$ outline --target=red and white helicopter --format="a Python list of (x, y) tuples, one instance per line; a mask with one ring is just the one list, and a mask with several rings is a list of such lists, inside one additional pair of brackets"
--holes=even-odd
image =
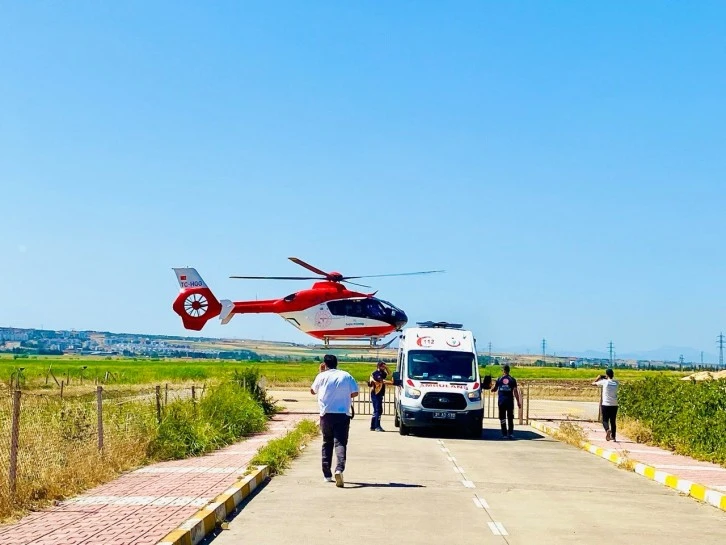
[(181, 317), (184, 327), (191, 330), (201, 330), (209, 319), (219, 316), (222, 324), (227, 324), (235, 314), (260, 313), (275, 313), (303, 332), (323, 341), (326, 347), (333, 341), (370, 341), (370, 346), (376, 346), (379, 340), (404, 326), (408, 319), (405, 312), (386, 301), (374, 297), (375, 292), (369, 294), (349, 290), (344, 283), (366, 288), (371, 287), (349, 281), (352, 279), (429, 274), (445, 271), (423, 271), (406, 273), (360, 276), (345, 276), (337, 272), (326, 272), (294, 257), (288, 259), (320, 276), (233, 276), (229, 278), (248, 279), (300, 280), (317, 280), (310, 289), (299, 291), (279, 299), (244, 301), (217, 300), (208, 286), (194, 268), (174, 268), (181, 289), (172, 306), (173, 310)]

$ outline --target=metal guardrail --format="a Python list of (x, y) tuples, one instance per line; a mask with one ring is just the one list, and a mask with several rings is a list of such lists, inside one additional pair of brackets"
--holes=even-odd
[[(372, 415), (372, 408), (370, 388), (364, 383), (359, 385), (360, 394), (354, 400), (353, 404), (354, 410), (356, 415)], [(484, 419), (499, 419), (498, 394), (485, 389), (482, 393), (483, 397)], [(528, 424), (530, 419), (529, 415), (530, 407), (529, 385), (522, 385), (520, 390), (522, 397), (522, 409), (518, 411), (519, 424)], [(385, 390), (383, 404), (383, 416), (391, 416), (395, 415), (395, 387), (388, 385)]]

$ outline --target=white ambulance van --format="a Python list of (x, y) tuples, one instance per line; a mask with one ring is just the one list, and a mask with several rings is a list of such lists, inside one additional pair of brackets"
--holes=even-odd
[(401, 435), (408, 435), (412, 428), (440, 426), (456, 426), (470, 436), (479, 438), (482, 428), (483, 411), (482, 388), (491, 388), (491, 376), (486, 376), (483, 384), (479, 372), (474, 334), (459, 324), (452, 324), (445, 322), (419, 322), (417, 327), (405, 328), (400, 336), (396, 371), (392, 374), (395, 388), (395, 424)]

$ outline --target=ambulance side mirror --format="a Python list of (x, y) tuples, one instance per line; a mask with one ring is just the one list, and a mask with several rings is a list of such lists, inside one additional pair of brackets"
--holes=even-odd
[(400, 377), (400, 372), (395, 372), (392, 374), (392, 378), (394, 386), (402, 386), (402, 381)]
[(485, 390), (490, 390), (492, 386), (492, 379), (491, 375), (485, 375), (482, 380), (482, 389)]

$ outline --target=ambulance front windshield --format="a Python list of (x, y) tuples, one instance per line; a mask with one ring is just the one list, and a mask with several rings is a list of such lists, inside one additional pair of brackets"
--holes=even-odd
[(476, 382), (476, 370), (474, 354), (469, 352), (465, 352), (430, 350), (413, 350), (408, 353), (408, 377), (412, 379), (454, 382)]

